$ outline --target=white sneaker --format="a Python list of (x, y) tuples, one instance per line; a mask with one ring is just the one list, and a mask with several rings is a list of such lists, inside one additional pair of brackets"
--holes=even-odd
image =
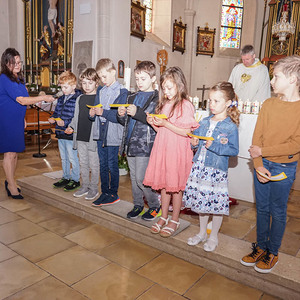
[(88, 194), (88, 188), (86, 187), (82, 187), (74, 193), (73, 196), (78, 198)]
[(86, 197), (84, 198), (87, 200), (92, 200), (99, 196), (99, 192), (96, 190), (89, 190)]

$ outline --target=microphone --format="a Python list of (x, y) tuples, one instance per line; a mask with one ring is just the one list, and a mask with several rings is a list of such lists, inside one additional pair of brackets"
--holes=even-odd
[(53, 98), (57, 99), (64, 95), (62, 91), (59, 91), (55, 94), (53, 96), (52, 94)]

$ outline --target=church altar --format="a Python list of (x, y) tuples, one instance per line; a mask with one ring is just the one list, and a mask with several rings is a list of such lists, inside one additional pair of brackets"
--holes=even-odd
[[(252, 142), (252, 138), (256, 123), (258, 115), (250, 114), (240, 114), (239, 137), (239, 152), (237, 157), (231, 157), (229, 160), (228, 179), (228, 183), (229, 193), (230, 197), (238, 200), (242, 200), (254, 203), (255, 201), (254, 189), (253, 172), (253, 163), (248, 151), (249, 148)], [(201, 115), (201, 119), (202, 118), (209, 116), (209, 111), (205, 111), (197, 110), (196, 112), (198, 119)]]

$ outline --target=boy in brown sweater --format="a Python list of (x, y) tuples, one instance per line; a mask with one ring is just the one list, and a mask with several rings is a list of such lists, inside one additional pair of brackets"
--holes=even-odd
[[(256, 171), (254, 177), (257, 217), (257, 243), (252, 244), (252, 253), (241, 258), (241, 263), (246, 266), (254, 266), (255, 270), (261, 273), (269, 273), (278, 261), (278, 251), (280, 247), (286, 224), (286, 215), (289, 193), (295, 178), (297, 163), (299, 159), (300, 145), (300, 120), (299, 116), (300, 108), (300, 96), (299, 92), (300, 80), (300, 57), (296, 55), (282, 58), (275, 64), (273, 76), (271, 83), (274, 91), (279, 97), (269, 99), (265, 101), (259, 114), (253, 136), (252, 145), (249, 150), (250, 154), (254, 161), (254, 167)], [(279, 181), (274, 181), (269, 178), (283, 172), (286, 174), (287, 178)]]

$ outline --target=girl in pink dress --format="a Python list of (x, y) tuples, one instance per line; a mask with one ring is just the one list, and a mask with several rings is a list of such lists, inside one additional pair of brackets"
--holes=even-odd
[[(157, 114), (163, 114), (167, 116), (167, 119), (148, 115), (147, 120), (157, 132), (150, 158), (144, 179), (144, 185), (149, 186), (153, 189), (161, 192), (162, 212), (162, 217), (151, 228), (151, 232), (166, 237), (170, 236), (179, 228), (179, 217), (182, 199), (182, 195), (192, 166), (192, 161), (193, 155), (190, 144), (190, 138), (186, 135), (195, 129), (200, 125), (194, 120), (194, 108), (191, 102), (187, 100), (187, 86), (185, 77), (181, 69), (177, 67), (170, 67), (162, 75), (160, 80), (161, 96), (156, 111)], [(169, 222), (168, 215), (168, 210), (171, 198), (173, 202), (173, 210), (172, 217)]]

